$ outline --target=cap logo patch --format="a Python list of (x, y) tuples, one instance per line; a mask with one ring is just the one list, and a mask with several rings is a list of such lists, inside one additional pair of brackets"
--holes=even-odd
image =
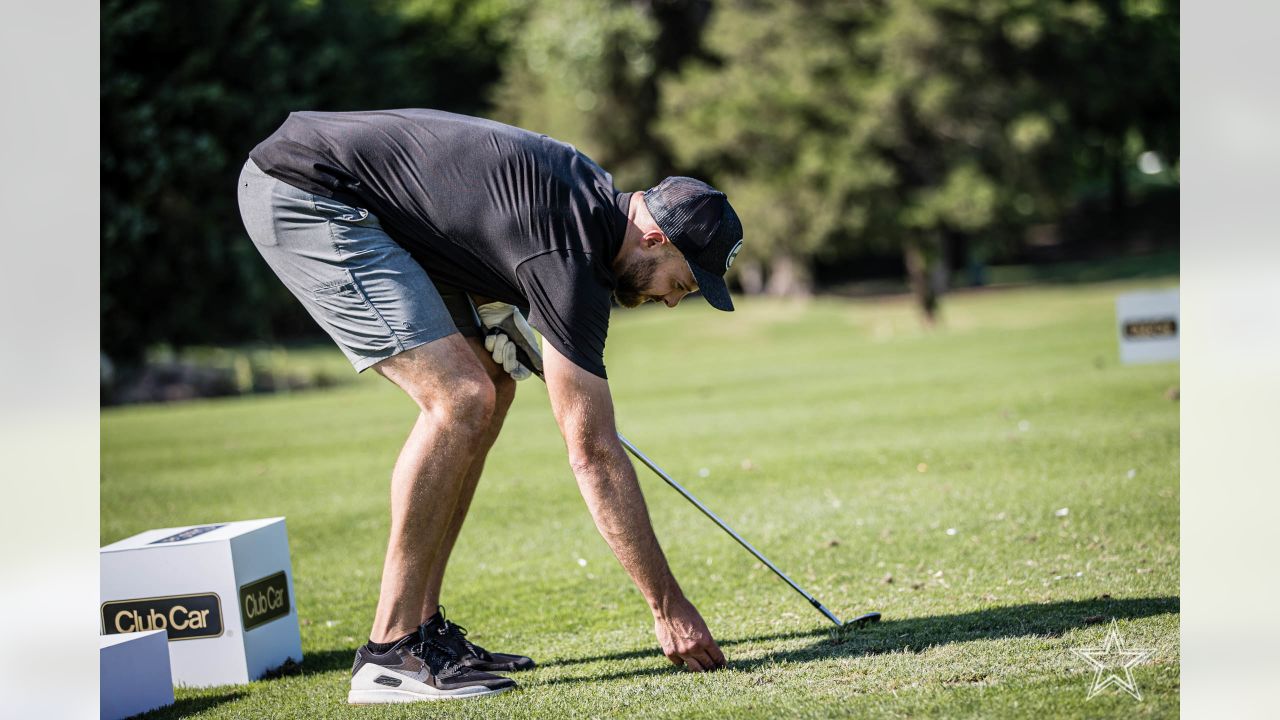
[(727, 256), (725, 264), (725, 271), (727, 272), (730, 268), (735, 260), (743, 244), (743, 240), (740, 239), (732, 248)]

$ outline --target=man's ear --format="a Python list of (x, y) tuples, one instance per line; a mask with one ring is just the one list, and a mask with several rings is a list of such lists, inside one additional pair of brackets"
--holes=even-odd
[(661, 245), (670, 243), (670, 239), (660, 230), (656, 229), (652, 229), (644, 233), (640, 240), (640, 245), (643, 249), (648, 250)]

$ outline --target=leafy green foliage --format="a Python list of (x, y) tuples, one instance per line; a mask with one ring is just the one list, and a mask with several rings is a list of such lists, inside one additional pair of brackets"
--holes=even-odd
[[(104, 350), (117, 359), (138, 358), (148, 346), (277, 340), (316, 332), (311, 321), (260, 261), (239, 224), (233, 187), (246, 153), (292, 111), (424, 106), (494, 116), (577, 144), (614, 175), (619, 188), (644, 188), (667, 174), (700, 175), (729, 192), (750, 238), (735, 270), (747, 290), (804, 291), (808, 268), (900, 251), (922, 306), (932, 312), (961, 247), (974, 256), (996, 257), (1018, 247), (1031, 229), (1060, 224), (1073, 213), (1090, 216), (1078, 224), (1103, 248), (1149, 220), (1128, 209), (1148, 187), (1176, 188), (1178, 168), (1178, 7), (1172, 0), (417, 0), (220, 0), (208, 3), (108, 0), (102, 4), (102, 333)], [(1132, 170), (1144, 151), (1157, 151), (1168, 168), (1155, 183)]]
[(659, 112), (658, 82), (700, 52), (700, 33), (711, 5), (707, 0), (661, 0), (657, 2), (632, 2), (621, 0), (529, 0), (519, 34), (504, 62), (504, 77), (495, 95), (498, 115), (507, 122), (573, 142), (613, 174), (619, 188), (647, 188), (676, 168), (664, 141), (653, 129)]
[(1053, 0), (894, 0), (887, 2), (728, 0), (719, 4), (704, 35), (711, 60), (664, 79), (661, 132), (682, 165), (705, 169), (735, 200), (753, 241), (744, 248), (744, 259), (851, 254), (901, 245), (923, 274), (946, 260), (948, 246), (963, 236), (971, 245), (1008, 246), (1032, 223), (1056, 221), (1087, 180), (1124, 183), (1106, 173), (1131, 165), (1142, 149), (1156, 148), (1168, 158), (1177, 157), (1177, 8), (1166, 2), (1131, 3)]
[(425, 0), (357, 3), (283, 0), (223, 0), (207, 3), (176, 3), (157, 0), (109, 0), (102, 5), (102, 277), (101, 308), (103, 348), (113, 357), (133, 359), (154, 343), (237, 342), (314, 332), (311, 322), (258, 256), (240, 225), (235, 198), (235, 181), (248, 152), (295, 110), (346, 110), (424, 105), (476, 113), (484, 108), (484, 89), (495, 79), (505, 38), (505, 1)]

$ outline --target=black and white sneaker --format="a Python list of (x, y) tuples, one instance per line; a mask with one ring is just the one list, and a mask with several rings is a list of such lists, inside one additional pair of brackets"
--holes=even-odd
[(513, 654), (490, 652), (468, 640), (466, 629), (449, 621), (445, 616), (443, 606), (438, 606), (438, 612), (422, 626), (422, 630), (427, 637), (435, 639), (450, 650), (457, 661), (466, 667), (487, 672), (505, 672), (527, 670), (535, 667), (535, 662), (529, 657)]
[(403, 638), (384, 653), (375, 653), (364, 645), (357, 650), (353, 668), (348, 703), (356, 705), (461, 699), (495, 695), (517, 687), (509, 678), (493, 675), (458, 664), (449, 649), (427, 637), (420, 628), (417, 632)]

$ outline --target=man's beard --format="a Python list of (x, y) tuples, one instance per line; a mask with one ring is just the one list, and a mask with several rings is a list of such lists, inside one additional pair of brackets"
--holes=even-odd
[(614, 297), (619, 304), (626, 308), (634, 308), (652, 299), (645, 294), (645, 290), (651, 286), (654, 276), (663, 259), (649, 257), (644, 257), (632, 263), (616, 276), (615, 281)]

